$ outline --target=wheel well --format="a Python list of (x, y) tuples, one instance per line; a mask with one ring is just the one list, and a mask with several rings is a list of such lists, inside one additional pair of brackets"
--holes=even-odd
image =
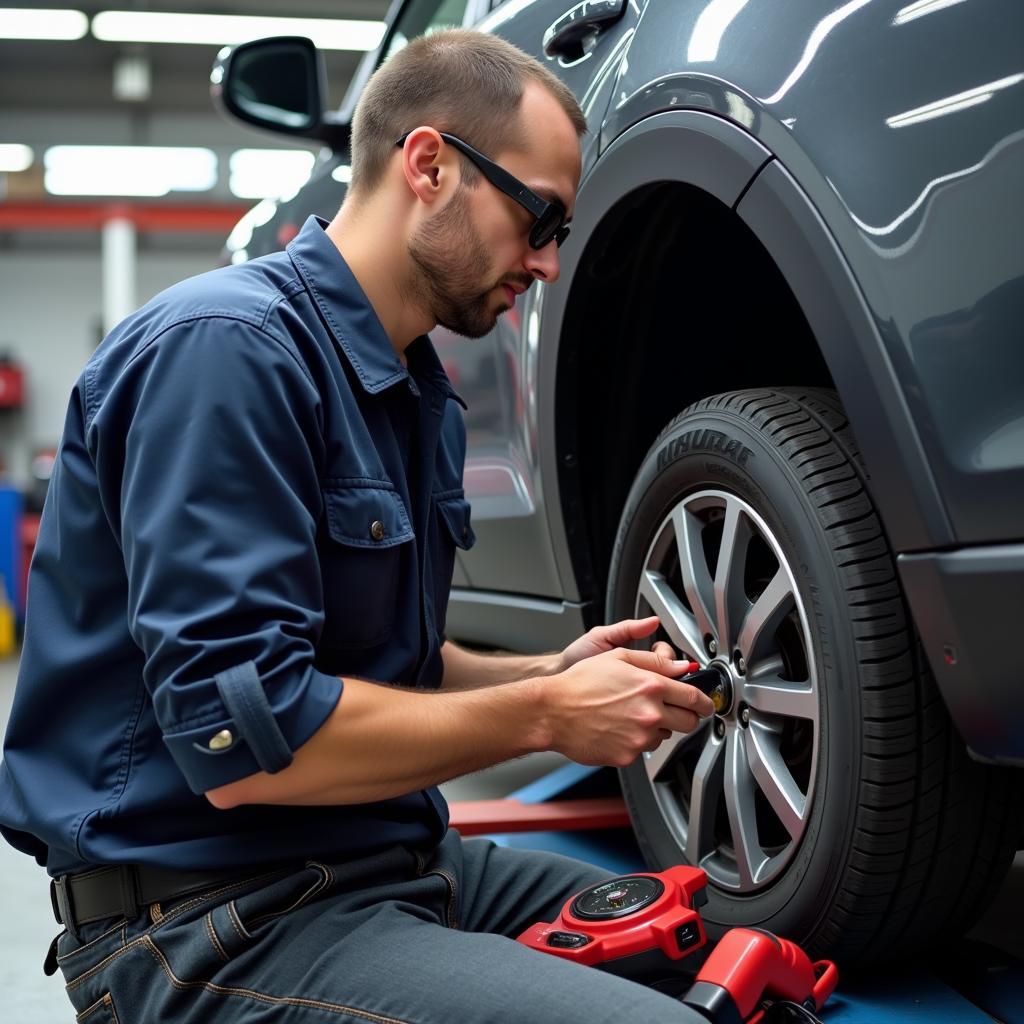
[(637, 468), (659, 432), (674, 415), (701, 398), (730, 390), (771, 385), (834, 386), (820, 351), (802, 312), (777, 267), (753, 233), (729, 207), (695, 186), (666, 182), (649, 185), (623, 198), (605, 217), (589, 241), (571, 288), (558, 357), (556, 434), (563, 512), (577, 585), (592, 623), (602, 621), (608, 569), (620, 516)]

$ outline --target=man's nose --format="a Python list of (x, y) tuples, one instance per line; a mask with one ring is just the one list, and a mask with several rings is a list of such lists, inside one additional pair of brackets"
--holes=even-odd
[(554, 283), (559, 278), (560, 270), (557, 242), (553, 239), (541, 249), (537, 250), (530, 247), (524, 262), (524, 266), (533, 277), (548, 283)]

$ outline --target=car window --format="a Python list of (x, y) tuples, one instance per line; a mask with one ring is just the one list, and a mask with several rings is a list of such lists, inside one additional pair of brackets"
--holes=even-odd
[(469, 0), (414, 0), (404, 8), (395, 24), (395, 28), (384, 53), (381, 63), (383, 63), (400, 50), (413, 38), (445, 29), (462, 26)]

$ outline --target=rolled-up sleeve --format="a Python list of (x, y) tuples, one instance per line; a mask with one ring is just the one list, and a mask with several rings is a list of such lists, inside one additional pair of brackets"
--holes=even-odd
[(314, 653), (324, 622), (322, 583), (315, 539), (321, 512), (320, 467), (323, 447), (318, 391), (291, 344), (251, 324), (225, 317), (206, 317), (172, 327), (142, 349), (105, 394), (96, 396), (87, 433), (106, 514), (120, 539), (127, 579), (127, 618), (132, 637), (145, 656), (144, 679), (164, 741), (193, 792), (201, 793), (260, 771), (277, 772), (291, 763), (293, 752), (317, 730), (338, 703), (343, 683), (314, 667)]

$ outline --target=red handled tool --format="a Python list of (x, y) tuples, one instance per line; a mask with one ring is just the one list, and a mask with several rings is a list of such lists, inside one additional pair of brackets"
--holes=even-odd
[(766, 1019), (766, 1005), (791, 1004), (808, 1012), (803, 1019), (814, 1020), (812, 1013), (821, 1009), (838, 982), (838, 970), (829, 960), (812, 964), (806, 953), (795, 944), (766, 931), (749, 928), (734, 928), (725, 933), (700, 970), (693, 985), (681, 999), (716, 1024), (745, 1022), (756, 1024)]

